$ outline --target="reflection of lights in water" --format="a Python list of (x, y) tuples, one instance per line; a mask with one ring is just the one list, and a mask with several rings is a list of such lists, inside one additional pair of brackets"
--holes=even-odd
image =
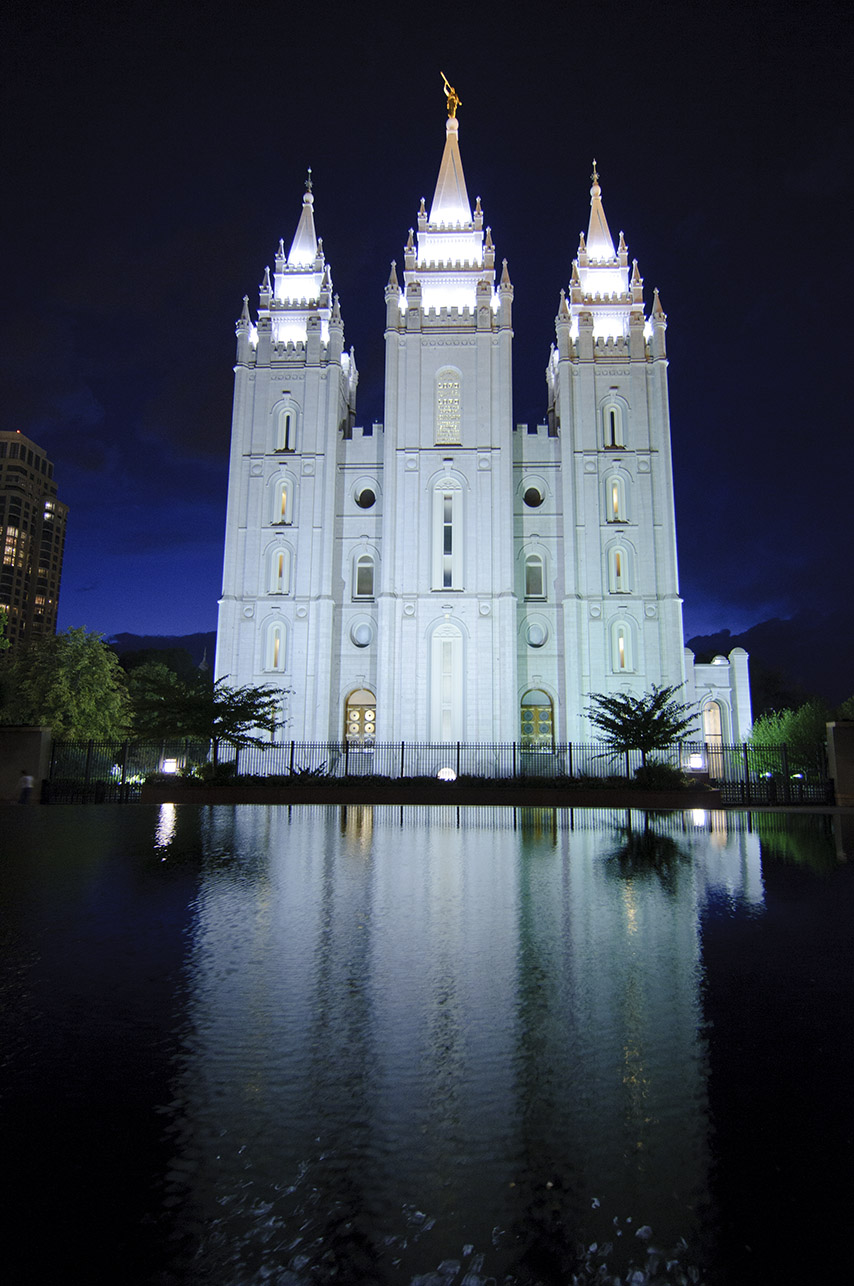
[(705, 809), (692, 809), (692, 819), (695, 826), (699, 828), (705, 828), (708, 821), (708, 815)]
[(163, 803), (161, 806), (155, 836), (155, 847), (160, 848), (167, 848), (175, 836), (177, 814), (175, 803)]
[(444, 781), (454, 781), (458, 778), (456, 773), (451, 767), (443, 767), (438, 771), (437, 776), (438, 779)]

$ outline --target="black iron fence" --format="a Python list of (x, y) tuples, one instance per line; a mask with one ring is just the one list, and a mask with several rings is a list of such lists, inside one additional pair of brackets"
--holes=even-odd
[[(643, 762), (640, 750), (615, 752), (602, 743), (572, 743), (533, 747), (518, 743), (390, 743), (306, 742), (284, 741), (249, 748), (220, 743), (217, 774), (222, 779), (248, 778), (272, 781), (294, 778), (464, 778), (541, 781), (574, 779), (633, 778)], [(163, 775), (211, 777), (214, 771), (209, 743), (184, 740), (150, 742), (128, 741), (120, 742), (56, 742), (54, 748), (46, 799), (53, 802), (126, 802), (138, 798), (144, 780)], [(678, 745), (649, 757), (647, 761), (664, 762), (701, 781), (708, 781), (720, 788), (726, 803), (832, 803), (832, 785), (827, 778), (824, 748), (818, 745), (813, 754), (792, 756), (786, 746), (767, 747), (748, 744), (691, 743)]]

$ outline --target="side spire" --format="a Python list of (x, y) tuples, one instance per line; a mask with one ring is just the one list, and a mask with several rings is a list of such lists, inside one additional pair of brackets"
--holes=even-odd
[(591, 208), (589, 226), (587, 237), (587, 252), (590, 259), (595, 261), (612, 260), (616, 257), (613, 241), (608, 226), (601, 200), (601, 191), (595, 158), (593, 162), (592, 185), (590, 190), (591, 200)]

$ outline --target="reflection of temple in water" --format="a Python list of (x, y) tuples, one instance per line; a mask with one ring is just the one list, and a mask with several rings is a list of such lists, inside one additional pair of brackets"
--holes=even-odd
[[(342, 1167), (349, 1174), (346, 1201), (366, 1209), (382, 1208), (381, 1191), (452, 1222), (470, 1208), (483, 1213), (483, 1228), (459, 1227), (460, 1239), (489, 1241), (491, 1227), (535, 1211), (548, 1182), (549, 1216), (575, 1228), (597, 1198), (603, 1211), (654, 1224), (660, 1237), (697, 1236), (697, 1208), (707, 1192), (709, 1163), (700, 919), (710, 897), (763, 904), (759, 840), (736, 815), (673, 814), (646, 825), (644, 814), (586, 810), (431, 809), (414, 808), (279, 808), (210, 809), (203, 824), (204, 872), (197, 902), (183, 1108), (198, 1147), (211, 1149), (209, 1191), (195, 1198), (210, 1209), (239, 1183), (249, 1155), (261, 1182), (293, 1184), (307, 1166), (328, 1202), (342, 1201)], [(326, 1156), (352, 1159), (328, 1174)], [(267, 1172), (267, 1148), (277, 1163)]]

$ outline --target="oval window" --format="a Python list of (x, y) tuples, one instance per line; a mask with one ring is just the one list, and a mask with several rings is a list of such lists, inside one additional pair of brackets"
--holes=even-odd
[(369, 488), (363, 488), (355, 497), (357, 505), (364, 509), (371, 508), (376, 502), (376, 496), (373, 490)]
[(531, 486), (526, 489), (523, 495), (524, 503), (529, 507), (535, 508), (541, 506), (544, 501), (544, 496), (538, 487)]

